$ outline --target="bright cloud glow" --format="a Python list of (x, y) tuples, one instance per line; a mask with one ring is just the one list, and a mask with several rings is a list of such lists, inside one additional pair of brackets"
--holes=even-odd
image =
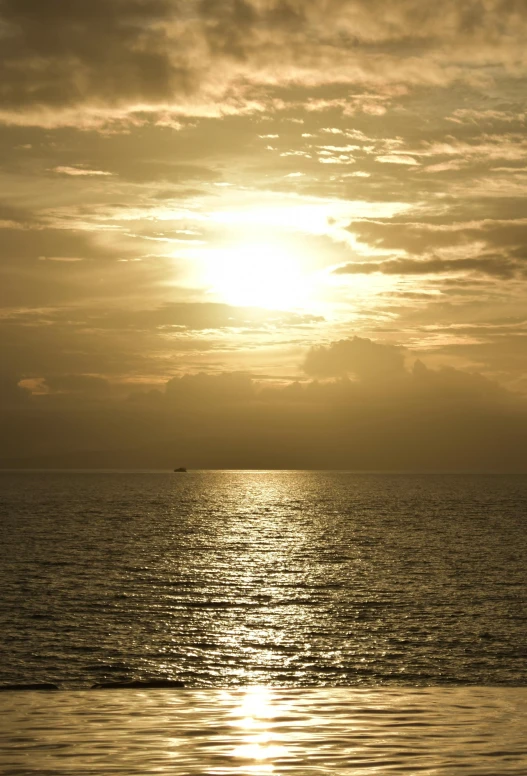
[(345, 229), (351, 218), (378, 217), (389, 218), (408, 209), (409, 205), (399, 202), (371, 202), (308, 198), (282, 197), (271, 195), (264, 199), (260, 193), (258, 202), (252, 201), (251, 193), (239, 192), (236, 203), (232, 208), (217, 210), (209, 214), (209, 221), (223, 225), (244, 228), (270, 228), (315, 235), (327, 235), (339, 239), (346, 239)]

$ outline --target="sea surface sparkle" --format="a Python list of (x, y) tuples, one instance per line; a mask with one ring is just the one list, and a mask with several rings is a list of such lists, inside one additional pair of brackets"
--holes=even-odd
[(527, 670), (527, 476), (357, 474), (344, 472), (208, 472), (185, 473), (0, 473), (0, 582), (1, 684), (51, 682), (69, 690), (115, 681), (163, 678), (183, 682), (187, 688), (352, 686), (526, 685)]

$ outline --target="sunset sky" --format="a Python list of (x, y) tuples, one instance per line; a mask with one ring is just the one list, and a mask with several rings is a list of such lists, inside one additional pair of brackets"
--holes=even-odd
[(517, 0), (0, 0), (0, 331), (1, 461), (4, 466), (143, 466), (527, 470), (527, 3)]

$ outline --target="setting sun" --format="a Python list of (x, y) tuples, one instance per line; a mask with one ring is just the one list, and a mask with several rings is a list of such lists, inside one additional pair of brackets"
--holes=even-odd
[(272, 309), (288, 309), (301, 307), (308, 300), (310, 280), (302, 265), (301, 258), (279, 244), (272, 242), (258, 243), (245, 242), (232, 248), (213, 251), (207, 273), (212, 292), (218, 294), (223, 302), (235, 305), (254, 306)]

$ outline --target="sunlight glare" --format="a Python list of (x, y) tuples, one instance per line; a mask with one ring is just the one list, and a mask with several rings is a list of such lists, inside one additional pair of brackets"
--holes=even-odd
[(260, 687), (256, 686), (248, 688), (241, 707), (241, 716), (245, 718), (249, 717), (268, 718), (273, 717), (275, 713), (272, 704), (272, 698), (270, 690), (266, 687)]
[(274, 242), (246, 242), (228, 249), (214, 250), (208, 270), (208, 277), (212, 292), (218, 294), (224, 302), (234, 305), (261, 307), (272, 309), (288, 309), (300, 307), (306, 302), (309, 295), (309, 276), (304, 272), (300, 258), (292, 251)]
[(238, 719), (237, 724), (244, 732), (244, 741), (233, 750), (232, 755), (235, 759), (250, 760), (257, 762), (246, 770), (252, 773), (273, 773), (274, 767), (271, 761), (289, 755), (286, 747), (273, 741), (273, 736), (268, 727), (272, 718), (278, 713), (272, 704), (272, 696), (268, 688), (262, 687), (250, 687), (246, 692), (241, 705), (237, 711)]

